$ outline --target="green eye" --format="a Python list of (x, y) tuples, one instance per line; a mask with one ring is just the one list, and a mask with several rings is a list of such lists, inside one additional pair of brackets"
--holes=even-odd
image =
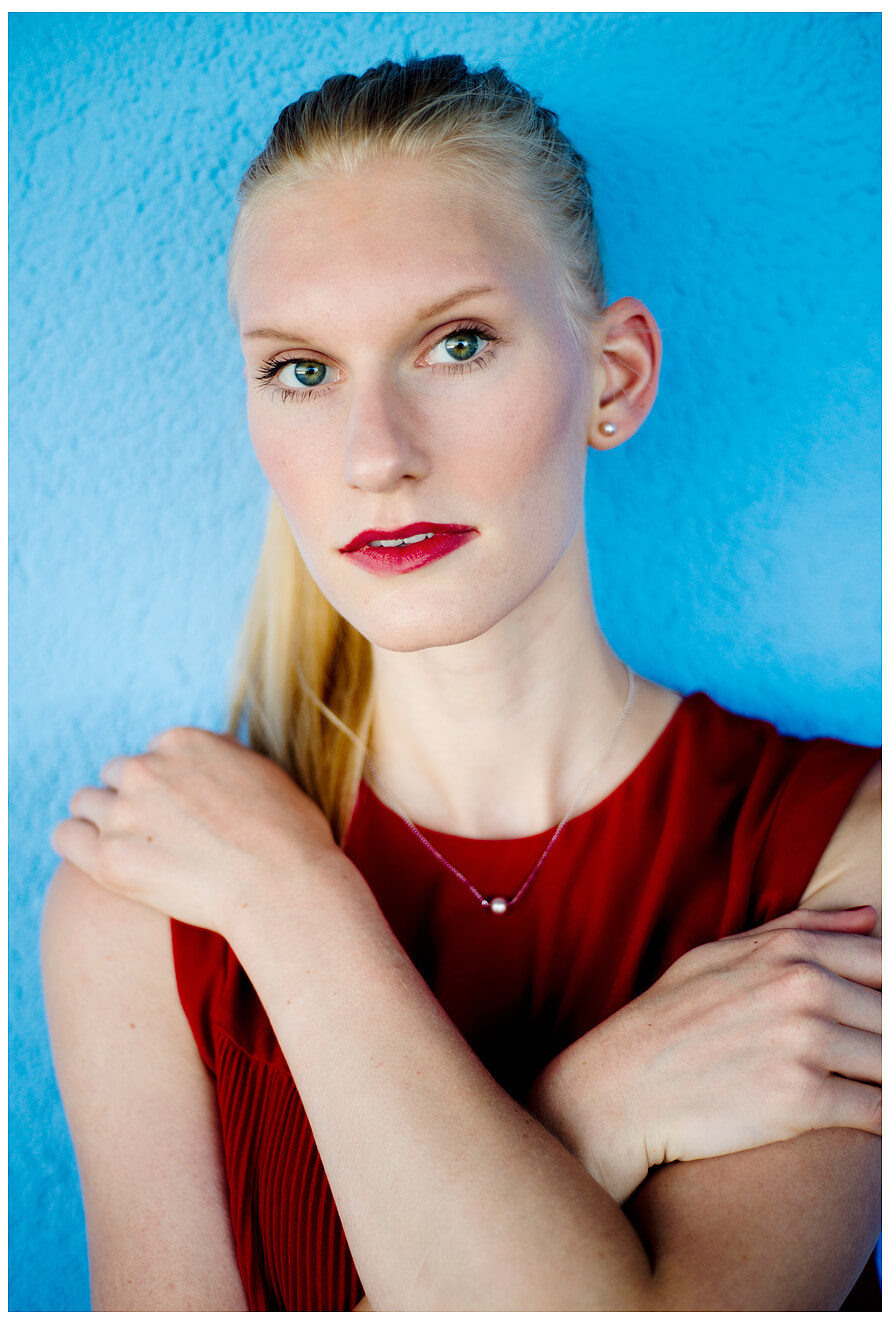
[(460, 362), (472, 359), (479, 351), (483, 342), (482, 336), (470, 331), (461, 331), (448, 336), (443, 342), (444, 350), (455, 360)]
[(313, 399), (313, 389), (320, 388), (328, 389), (335, 383), (341, 380), (341, 372), (328, 363), (308, 358), (282, 360), (272, 357), (261, 366), (257, 376), (258, 382), (272, 384), (284, 393), (283, 400)]
[(317, 361), (301, 360), (291, 365), (295, 378), (303, 387), (314, 387), (320, 385), (325, 377), (327, 366)]

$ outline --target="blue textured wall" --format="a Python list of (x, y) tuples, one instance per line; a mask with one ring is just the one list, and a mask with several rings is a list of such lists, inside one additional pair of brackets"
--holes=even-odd
[(705, 689), (723, 704), (806, 736), (821, 732), (871, 743), (880, 741), (878, 184), (880, 19), (876, 14), (14, 14), (11, 18), (12, 103), (11, 764), (11, 1308), (76, 1310), (88, 1306), (85, 1246), (74, 1163), (53, 1079), (42, 1014), (36, 951), (41, 899), (55, 863), (46, 836), (78, 784), (95, 781), (101, 763), (175, 722), (221, 724), (231, 650), (251, 579), (264, 516), (264, 489), (245, 435), (238, 345), (224, 307), (224, 257), (237, 178), (286, 102), (334, 71), (358, 70), (386, 56), (461, 51), (472, 62), (498, 60), (553, 107), (592, 165), (612, 292), (644, 297), (665, 330), (664, 383), (655, 413), (634, 441), (592, 463), (588, 510), (596, 600), (608, 639), (641, 672), (681, 690)]

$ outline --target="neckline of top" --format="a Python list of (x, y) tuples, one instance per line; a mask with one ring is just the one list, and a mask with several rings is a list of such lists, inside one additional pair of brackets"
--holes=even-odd
[[(599, 801), (568, 820), (563, 833), (596, 815), (611, 803), (631, 782), (640, 780), (641, 774), (674, 733), (680, 714), (688, 709), (692, 701), (703, 693), (698, 691), (683, 696), (664, 727), (641, 759), (618, 784)], [(544, 842), (553, 833), (556, 826), (552, 826), (537, 833), (516, 838), (470, 838), (416, 824), (418, 830), (437, 844), (490, 844), (504, 846), (516, 844), (532, 844), (538, 841)], [(377, 794), (368, 782), (363, 781), (360, 786), (360, 796), (369, 799), (374, 805), (400, 824), (404, 823), (400, 815)]]

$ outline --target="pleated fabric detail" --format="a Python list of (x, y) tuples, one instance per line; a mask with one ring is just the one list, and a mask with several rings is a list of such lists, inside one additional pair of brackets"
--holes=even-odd
[[(569, 821), (524, 898), (501, 917), (491, 913), (411, 835), (402, 820), (362, 785), (344, 850), (364, 876), (398, 939), (456, 1026), (495, 1079), (518, 1100), (552, 1057), (652, 984), (684, 952), (794, 909), (851, 797), (881, 752), (829, 738), (806, 740), (781, 735), (770, 723), (733, 714), (701, 692), (686, 697), (638, 767), (597, 805)], [(252, 1310), (351, 1310), (363, 1294), (309, 1124), (273, 1028), (246, 974), (222, 936), (173, 921), (173, 951), (180, 997), (202, 1058), (216, 1082), (239, 1264)], [(470, 840), (426, 829), (432, 844), (487, 895), (511, 896), (544, 850), (552, 831), (517, 840)]]
[(363, 1293), (305, 1111), (290, 1076), (274, 1065), (255, 1061), (220, 1028), (216, 1029), (217, 1085), (233, 1222), (241, 1274), (252, 1310), (350, 1311)]

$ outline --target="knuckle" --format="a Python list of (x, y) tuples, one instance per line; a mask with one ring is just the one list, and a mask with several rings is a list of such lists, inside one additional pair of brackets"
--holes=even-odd
[(701, 947), (690, 950), (681, 955), (671, 966), (675, 971), (683, 973), (697, 969), (702, 960)]
[(826, 946), (827, 934), (807, 929), (802, 929), (795, 932), (796, 936), (797, 950), (800, 954), (807, 956), (812, 959), (818, 958), (822, 951), (826, 953)]
[(692, 981), (710, 970), (715, 961), (715, 954), (718, 944), (727, 941), (719, 941), (695, 947), (687, 951), (674, 961), (661, 979), (665, 987)]
[(120, 785), (123, 792), (135, 792), (144, 789), (154, 781), (156, 774), (154, 767), (147, 756), (134, 756), (127, 759), (121, 767)]
[(823, 1002), (825, 991), (825, 974), (823, 970), (812, 963), (804, 960), (793, 960), (786, 963), (777, 974), (776, 983), (782, 996), (795, 1008), (820, 1008)]
[(779, 928), (766, 935), (760, 947), (767, 954), (780, 961), (791, 961), (796, 959), (801, 955), (803, 948), (802, 941), (802, 932), (789, 928)]
[(186, 726), (174, 726), (160, 733), (151, 744), (153, 749), (169, 752), (177, 752), (191, 748), (194, 743), (197, 730)]

